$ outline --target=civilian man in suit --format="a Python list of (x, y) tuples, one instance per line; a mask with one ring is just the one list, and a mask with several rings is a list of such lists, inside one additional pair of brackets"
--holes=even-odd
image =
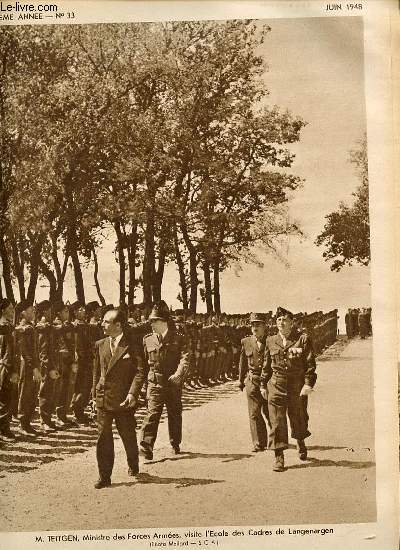
[(105, 337), (96, 342), (93, 375), (93, 395), (96, 401), (98, 430), (97, 451), (97, 458), (99, 473), (99, 479), (95, 485), (96, 490), (111, 485), (111, 477), (114, 461), (114, 446), (112, 430), (113, 419), (116, 426), (125, 448), (128, 465), (128, 475), (137, 478), (139, 471), (138, 449), (136, 435), (136, 422), (134, 413), (138, 403), (139, 394), (144, 378), (143, 363), (138, 352), (133, 346), (124, 332), (125, 320), (123, 312), (117, 309), (110, 309), (104, 315), (102, 323)]
[(294, 325), (293, 314), (284, 308), (278, 308), (276, 318), (278, 334), (268, 337), (261, 378), (261, 393), (268, 402), (269, 415), (271, 426), (269, 437), (269, 448), (275, 451), (275, 462), (273, 470), (277, 472), (284, 472), (284, 450), (288, 448), (288, 437), (287, 414), (289, 418), (291, 429), (291, 436), (296, 439), (300, 460), (307, 460), (307, 449), (303, 440), (310, 435), (308, 428), (307, 397), (312, 390), (317, 378), (315, 357), (311, 340), (307, 334), (298, 330)]
[(239, 386), (240, 390), (246, 389), (250, 427), (251, 436), (253, 444), (253, 452), (263, 451), (267, 447), (268, 439), (265, 417), (269, 424), (268, 407), (267, 402), (263, 398), (260, 391), (260, 380), (263, 363), (266, 344), (267, 330), (265, 318), (261, 313), (250, 313), (250, 320), (252, 335), (241, 339), (241, 351), (239, 363)]

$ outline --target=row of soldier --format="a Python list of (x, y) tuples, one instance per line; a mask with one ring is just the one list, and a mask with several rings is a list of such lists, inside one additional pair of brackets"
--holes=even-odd
[(372, 335), (372, 329), (371, 308), (349, 308), (345, 316), (346, 334), (349, 339), (358, 336), (362, 339)]
[[(0, 303), (0, 432), (3, 439), (11, 441), (15, 437), (10, 428), (12, 416), (19, 419), (21, 433), (32, 436), (36, 434), (32, 421), (38, 404), (41, 426), (44, 431), (52, 431), (75, 424), (90, 424), (89, 405), (91, 401), (93, 363), (95, 342), (104, 336), (101, 323), (104, 314), (112, 305), (102, 307), (96, 302), (90, 302), (86, 306), (78, 302), (72, 304), (52, 303), (46, 300), (34, 305), (26, 302), (19, 303), (15, 308), (6, 298)], [(206, 387), (237, 378), (241, 344), (241, 340), (252, 332), (246, 315), (207, 316), (203, 315), (187, 316), (179, 312), (170, 320), (186, 338), (191, 351), (191, 361), (190, 370), (184, 384), (187, 389)], [(335, 339), (337, 330), (337, 310), (328, 314), (316, 313), (295, 315), (298, 326), (312, 333), (318, 353)], [(129, 316), (128, 327), (130, 336), (136, 343), (138, 349), (142, 350), (143, 337), (152, 330), (143, 310), (137, 309)], [(276, 326), (271, 312), (266, 315), (267, 334), (271, 335), (276, 333)], [(146, 384), (141, 392), (143, 397), (146, 392)]]

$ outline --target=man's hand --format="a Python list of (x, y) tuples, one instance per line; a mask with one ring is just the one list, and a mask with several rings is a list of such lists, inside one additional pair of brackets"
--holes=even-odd
[(16, 374), (15, 372), (11, 374), (10, 378), (10, 382), (13, 384), (17, 384), (19, 380), (19, 376), (17, 372)]
[(40, 382), (42, 378), (41, 379), (41, 374), (39, 369), (38, 368), (34, 368), (33, 371), (33, 380), (36, 382)]
[(173, 374), (167, 379), (171, 382), (176, 385), (179, 385), (181, 382), (181, 377), (175, 374)]
[(51, 369), (49, 372), (49, 376), (52, 380), (56, 380), (60, 377), (60, 373), (55, 369)]
[(137, 402), (133, 395), (129, 393), (126, 398), (120, 405), (121, 408), (132, 409), (133, 409), (137, 406)]
[(268, 395), (267, 388), (263, 388), (263, 386), (260, 390), (261, 392), (261, 394), (264, 400), (267, 400), (268, 399)]
[(72, 373), (76, 374), (78, 371), (78, 366), (76, 362), (72, 363), (71, 369)]
[(245, 389), (245, 384), (242, 382), (240, 382), (238, 386), (241, 392), (242, 390), (243, 392), (244, 387)]
[(310, 386), (306, 384), (304, 384), (301, 390), (300, 395), (301, 396), (308, 396), (313, 390), (314, 389)]

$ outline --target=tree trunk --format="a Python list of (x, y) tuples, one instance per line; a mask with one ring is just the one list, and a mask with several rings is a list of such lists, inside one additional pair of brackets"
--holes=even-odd
[(162, 298), (162, 284), (165, 266), (166, 260), (166, 256), (165, 247), (163, 242), (160, 238), (159, 249), (158, 267), (156, 271), (155, 271), (152, 289), (153, 298), (154, 302), (159, 302)]
[(147, 221), (145, 233), (143, 268), (143, 302), (146, 307), (151, 307), (153, 300), (152, 292), (154, 283), (155, 273), (155, 224), (154, 215), (152, 211), (147, 212)]
[(83, 278), (79, 258), (77, 251), (74, 245), (77, 243), (73, 243), (73, 245), (70, 256), (72, 261), (75, 279), (76, 297), (79, 302), (85, 303), (85, 296)]
[(214, 290), (214, 307), (215, 313), (219, 314), (221, 313), (220, 294), (220, 279), (219, 262), (215, 261), (213, 268)]
[(183, 309), (187, 310), (189, 305), (188, 302), (188, 287), (186, 279), (185, 267), (181, 252), (180, 252), (177, 232), (175, 229), (174, 234), (174, 242), (175, 256), (178, 269), (180, 282), (181, 294)]
[(183, 224), (181, 227), (182, 234), (185, 244), (188, 249), (189, 253), (189, 266), (190, 288), (190, 296), (189, 309), (192, 313), (196, 313), (197, 309), (198, 282), (197, 271), (197, 253), (196, 249), (191, 242), (186, 228)]
[(206, 303), (207, 313), (212, 313), (213, 311), (213, 299), (212, 292), (213, 294), (211, 280), (210, 266), (208, 262), (204, 262), (203, 265), (204, 278), (205, 292), (205, 297)]
[(11, 251), (13, 263), (13, 269), (15, 276), (17, 280), (20, 300), (21, 301), (25, 300), (26, 296), (25, 291), (24, 266), (20, 258), (17, 239), (13, 235), (10, 240)]
[(102, 294), (99, 282), (98, 275), (98, 261), (95, 247), (93, 244), (92, 250), (94, 265), (94, 281), (98, 297), (99, 297), (100, 302), (103, 306), (107, 304), (106, 303), (104, 296)]
[(117, 251), (119, 267), (119, 304), (123, 306), (126, 302), (125, 300), (126, 294), (126, 263), (124, 249), (124, 240), (121, 228), (120, 222), (116, 222), (114, 225), (117, 237)]
[(12, 285), (12, 281), (11, 268), (9, 258), (7, 252), (3, 233), (0, 237), (0, 256), (2, 264), (2, 273), (4, 284), (6, 297), (13, 303), (15, 303), (15, 299)]
[(33, 248), (32, 252), (30, 256), (30, 277), (27, 292), (27, 299), (30, 303), (34, 304), (36, 290), (38, 282), (39, 272), (39, 264), (41, 251), (43, 243), (43, 238), (41, 238), (37, 244)]
[(128, 285), (128, 305), (133, 307), (135, 300), (135, 293), (137, 281), (136, 280), (136, 261), (138, 238), (138, 224), (132, 224), (132, 228), (131, 233), (129, 238), (128, 255), (128, 274), (129, 278)]
[(49, 283), (49, 300), (54, 301), (59, 301), (58, 293), (59, 295), (59, 290), (56, 277), (52, 271), (45, 263), (41, 258), (39, 264), (40, 269), (43, 275), (45, 276)]

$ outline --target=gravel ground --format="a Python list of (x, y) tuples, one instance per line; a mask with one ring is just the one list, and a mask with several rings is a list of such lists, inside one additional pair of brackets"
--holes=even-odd
[(348, 343), (342, 338), (319, 359), (317, 388), (310, 398), (310, 429), (314, 434), (308, 439), (309, 461), (300, 463), (294, 446), (286, 452), (287, 471), (280, 473), (272, 472), (273, 452), (252, 454), (248, 424), (246, 398), (233, 382), (212, 388), (184, 392), (184, 431), (181, 455), (173, 455), (169, 447), (165, 422), (160, 427), (153, 463), (141, 464), (142, 477), (138, 483), (128, 477), (124, 451), (120, 440), (116, 438), (116, 457), (112, 487), (98, 491), (92, 487), (97, 477), (95, 453), (96, 430), (77, 428), (40, 438), (33, 443), (21, 438), (13, 444), (0, 444), (1, 490), (0, 531), (19, 531), (225, 525), (322, 524), (376, 521), (375, 489), (373, 389), (372, 370), (372, 340), (355, 340)]

